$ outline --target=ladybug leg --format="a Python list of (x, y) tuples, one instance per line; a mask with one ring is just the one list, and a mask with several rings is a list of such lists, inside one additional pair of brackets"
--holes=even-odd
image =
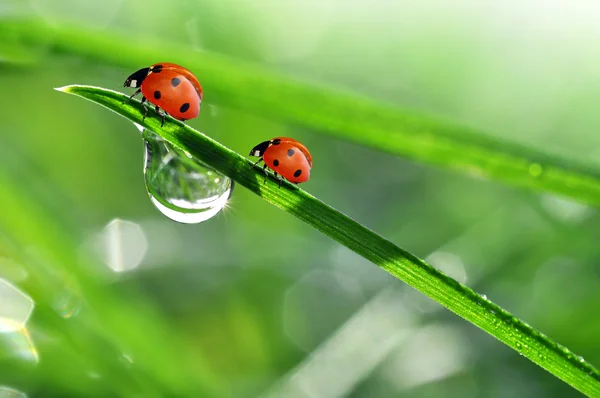
[(266, 166), (266, 163), (263, 167), (263, 171), (265, 174), (265, 178), (263, 183), (267, 183), (266, 182), (268, 178), (267, 164)]
[(143, 121), (144, 121), (146, 117), (148, 112), (148, 108), (145, 103), (147, 101), (146, 97), (143, 97), (141, 101), (141, 103), (143, 107), (145, 112), (144, 111)]
[(139, 94), (140, 92), (141, 94), (141, 89), (138, 89), (137, 91), (133, 93), (130, 97), (123, 102), (122, 105), (127, 103), (128, 102), (132, 99), (133, 99), (133, 97)]
[(160, 112), (161, 109), (156, 104), (155, 109), (156, 113), (161, 117), (161, 127), (163, 127), (165, 122), (166, 114)]
[(253, 164), (253, 167), (257, 165), (262, 161), (263, 161), (263, 160), (262, 156), (260, 159)]
[(274, 172), (274, 175), (275, 177), (278, 181), (278, 186), (280, 189), (283, 181), (281, 177), (277, 172)]

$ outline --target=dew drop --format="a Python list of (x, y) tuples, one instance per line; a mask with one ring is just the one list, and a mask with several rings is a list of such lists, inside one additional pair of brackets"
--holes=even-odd
[(177, 222), (190, 224), (203, 222), (218, 214), (226, 205), (231, 195), (234, 186), (233, 181), (195, 159), (188, 153), (171, 145), (153, 132), (136, 125), (141, 130), (145, 146), (144, 174), (147, 191), (153, 204), (163, 215)]
[(534, 177), (539, 177), (542, 173), (543, 170), (542, 166), (538, 163), (531, 163), (529, 167), (529, 174)]
[(70, 292), (65, 292), (53, 299), (52, 305), (53, 309), (64, 319), (69, 319), (77, 316), (81, 309), (82, 303), (82, 299), (74, 294)]

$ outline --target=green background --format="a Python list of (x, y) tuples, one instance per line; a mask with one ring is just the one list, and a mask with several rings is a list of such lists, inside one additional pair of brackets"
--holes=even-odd
[[(19, 287), (37, 302), (27, 328), (40, 361), (17, 333), (0, 335), (0, 382), (34, 396), (123, 396), (448, 397), (579, 396), (574, 389), (348, 250), (238, 186), (225, 212), (200, 225), (178, 225), (158, 214), (146, 195), (142, 171), (143, 147), (138, 131), (127, 121), (86, 102), (51, 90), (68, 84), (88, 84), (123, 90), (122, 82), (133, 71), (72, 54), (57, 53), (49, 36), (47, 45), (5, 52), (0, 63), (1, 111), (0, 180), (15, 206), (0, 210), (0, 252), (2, 277)], [(518, 2), (321, 1), (154, 1), (112, 0), (103, 2), (33, 0), (0, 2), (0, 15), (35, 15), (39, 24), (83, 26), (102, 35), (105, 30), (147, 39), (187, 46), (190, 52), (214, 52), (321, 86), (346, 89), (367, 97), (453, 119), (495, 135), (594, 165), (600, 151), (598, 99), (600, 95), (599, 6), (555, 1), (522, 5)], [(403, 160), (296, 126), (278, 124), (265, 114), (227, 108), (211, 100), (210, 83), (197, 76), (207, 89), (200, 117), (187, 123), (242, 154), (265, 139), (285, 134), (301, 140), (311, 151), (315, 165), (304, 189), (463, 282), (593, 363), (600, 364), (600, 268), (597, 263), (598, 213), (581, 204)], [(107, 272), (89, 242), (115, 218), (134, 222), (142, 228), (149, 247), (138, 269), (120, 275)], [(65, 299), (75, 316), (60, 317)], [(166, 61), (158, 56), (138, 68)]]

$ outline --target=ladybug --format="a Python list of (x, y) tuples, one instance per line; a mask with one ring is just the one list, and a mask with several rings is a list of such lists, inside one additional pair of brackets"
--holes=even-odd
[(161, 114), (160, 109), (176, 119), (183, 121), (192, 119), (198, 116), (203, 96), (203, 90), (197, 78), (187, 69), (174, 63), (160, 63), (141, 69), (129, 76), (124, 83), (124, 87), (138, 88), (138, 90), (127, 99), (124, 104), (141, 92), (143, 96), (141, 102), (145, 109), (144, 120), (149, 111), (144, 102), (148, 101), (155, 105), (155, 110), (162, 118), (161, 127), (165, 123), (165, 113)]
[(312, 158), (306, 147), (298, 141), (291, 138), (283, 137), (279, 137), (268, 141), (265, 141), (255, 146), (250, 152), (250, 156), (256, 156), (261, 158), (254, 164), (256, 165), (262, 161), (265, 163), (262, 169), (266, 172), (266, 168), (273, 170), (275, 175), (279, 180), (280, 187), (282, 181), (278, 176), (280, 175), (287, 180), (296, 184), (308, 181), (312, 164)]

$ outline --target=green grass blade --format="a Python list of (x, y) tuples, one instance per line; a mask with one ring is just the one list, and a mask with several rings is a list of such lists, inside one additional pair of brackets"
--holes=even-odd
[(64, 24), (55, 28), (25, 20), (17, 20), (0, 23), (0, 36), (25, 47), (34, 48), (51, 43), (52, 51), (89, 57), (103, 63), (127, 67), (133, 71), (148, 64), (149, 60), (181, 63), (196, 72), (208, 94), (205, 100), (216, 104), (262, 115), (272, 119), (307, 127), (333, 136), (418, 161), (489, 178), (538, 191), (552, 192), (594, 205), (600, 205), (600, 170), (574, 161), (502, 140), (492, 138), (480, 132), (458, 124), (372, 100), (364, 96), (308, 84), (232, 59), (207, 52), (192, 52), (185, 46), (104, 32)]
[[(82, 255), (79, 238), (71, 235), (37, 202), (35, 197), (15, 181), (15, 176), (0, 169), (0, 256), (6, 255), (23, 263), (33, 276), (20, 284), (36, 303), (33, 317), (35, 337), (44, 336), (47, 342), (41, 344), (40, 355), (42, 367), (59, 363), (62, 371), (40, 371), (36, 368), (24, 367), (23, 372), (50, 390), (69, 392), (66, 396), (90, 396), (91, 391), (109, 396), (133, 396), (141, 393), (143, 397), (182, 396), (224, 396), (224, 384), (212, 371), (205, 358), (193, 355), (173, 330), (175, 326), (133, 290), (126, 294), (106, 287), (106, 279), (99, 277), (102, 273), (96, 271), (103, 268), (98, 260)], [(56, 298), (67, 292), (72, 293), (81, 303), (83, 309), (75, 324), (57, 316), (53, 308)], [(98, 386), (94, 379), (89, 377), (89, 372), (98, 372), (111, 381)], [(130, 368), (124, 365), (122, 354), (130, 354), (136, 364)]]
[(88, 86), (67, 86), (57, 90), (79, 96), (101, 105), (153, 131), (175, 146), (185, 150), (206, 164), (240, 184), (270, 203), (307, 223), (420, 291), (452, 311), (480, 328), (587, 395), (600, 397), (600, 373), (594, 367), (551, 339), (467, 287), (448, 277), (426, 263), (304, 191), (286, 182), (280, 189), (272, 175), (267, 183), (263, 183), (264, 175), (260, 169), (252, 166), (252, 162), (201, 133), (171, 118), (161, 128), (159, 118), (152, 116), (142, 121), (143, 108), (137, 100), (122, 106), (127, 96), (111, 90)]

